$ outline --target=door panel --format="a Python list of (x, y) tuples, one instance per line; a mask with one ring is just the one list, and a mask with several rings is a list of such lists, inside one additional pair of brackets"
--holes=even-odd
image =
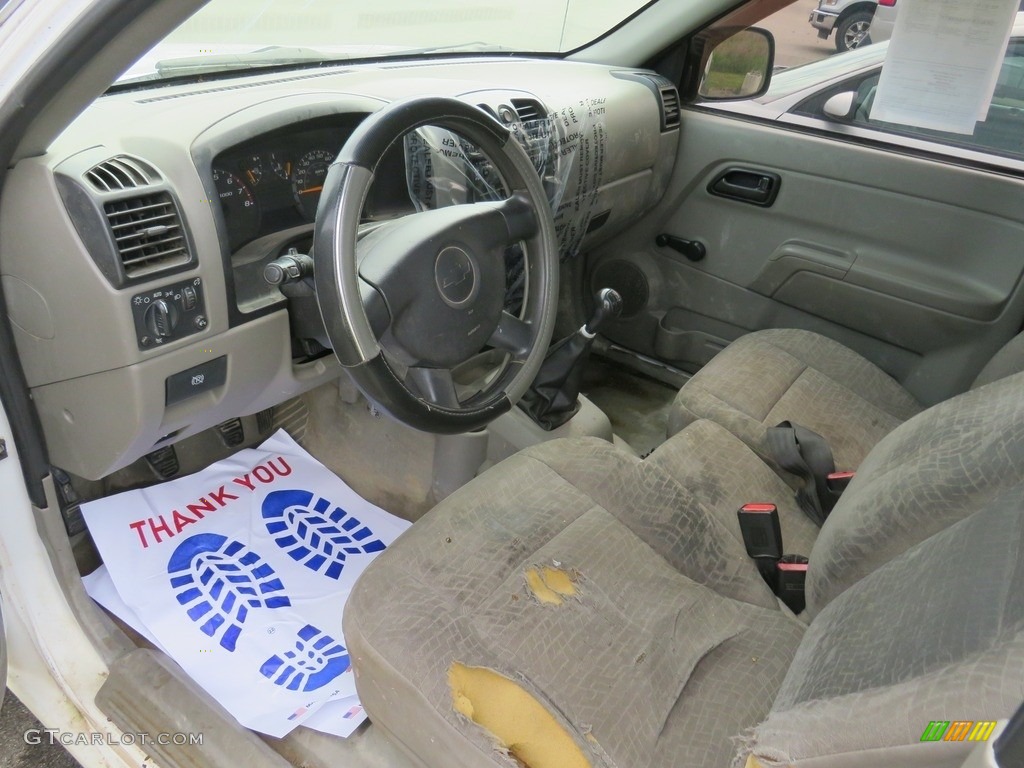
[[(1019, 329), (1024, 312), (1024, 183), (1015, 178), (710, 112), (685, 111), (673, 180), (660, 207), (629, 231), (589, 257), (591, 287), (624, 274), (634, 311), (606, 332), (612, 341), (693, 371), (727, 343), (746, 332), (769, 327), (800, 327), (821, 332), (859, 351), (901, 381), (923, 402), (932, 403), (965, 389), (989, 356)], [(774, 180), (773, 199), (769, 206), (715, 193), (714, 183), (732, 168)], [(659, 233), (704, 243), (707, 255), (696, 263), (654, 243)], [(646, 298), (634, 294), (642, 283)]]

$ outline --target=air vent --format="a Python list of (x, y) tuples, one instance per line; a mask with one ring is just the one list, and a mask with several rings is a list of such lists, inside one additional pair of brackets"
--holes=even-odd
[(191, 259), (182, 228), (178, 210), (170, 194), (166, 192), (156, 193), (106, 202), (104, 208), (126, 276), (132, 278), (187, 264)]
[(490, 106), (481, 102), (480, 104), (477, 104), (477, 107), (485, 112), (493, 118), (498, 118), (496, 111)]
[(659, 93), (662, 110), (662, 129), (665, 130), (678, 127), (680, 123), (680, 105), (678, 92), (674, 85), (663, 85), (659, 87)]
[(531, 99), (512, 99), (511, 103), (516, 112), (520, 122), (524, 122), (542, 119), (546, 116), (544, 108), (538, 101)]
[(106, 160), (85, 172), (84, 176), (94, 189), (101, 192), (118, 191), (148, 186), (154, 183), (159, 178), (154, 169), (137, 159), (123, 155)]

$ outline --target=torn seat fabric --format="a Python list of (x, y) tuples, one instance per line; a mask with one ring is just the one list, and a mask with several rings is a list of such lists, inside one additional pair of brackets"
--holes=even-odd
[[(805, 539), (801, 512), (789, 506), (782, 527), (810, 547), (806, 619), (798, 620), (778, 604), (744, 551), (734, 510), (754, 492), (786, 486), (736, 438), (712, 422), (696, 421), (643, 461), (598, 440), (556, 441), (527, 450), (482, 475), (434, 509), (366, 570), (346, 607), (345, 635), (357, 674), (357, 687), (371, 718), (430, 766), (513, 766), (527, 754), (532, 768), (546, 768), (551, 755), (525, 750), (516, 731), (499, 729), (474, 703), (492, 696), (533, 703), (504, 710), (513, 718), (542, 709), (592, 766), (742, 766), (751, 754), (764, 766), (954, 765), (956, 745), (935, 762), (935, 745), (919, 743), (930, 719), (1008, 717), (1024, 697), (1021, 596), (1024, 592), (1024, 376), (1018, 374), (960, 396), (905, 422), (872, 450), (815, 539)], [(453, 682), (452, 669), (484, 670), (483, 674)]]
[[(766, 716), (805, 627), (782, 611), (759, 575), (750, 569), (742, 546), (688, 490), (660, 471), (598, 439), (567, 444), (559, 440), (521, 453), (447, 499), (391, 547), (393, 555), (383, 568), (368, 567), (346, 608), (345, 634), (356, 670), (361, 699), (374, 720), (432, 766), (516, 765), (506, 753), (517, 749), (456, 711), (448, 677), (453, 664), (488, 669), (518, 683), (555, 718), (593, 766), (726, 766), (735, 750), (731, 737)], [(538, 567), (557, 569), (572, 579), (575, 593), (554, 606), (535, 597), (525, 574)]]

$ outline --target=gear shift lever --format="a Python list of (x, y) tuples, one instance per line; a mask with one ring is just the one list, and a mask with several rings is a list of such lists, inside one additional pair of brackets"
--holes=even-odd
[(619, 293), (611, 288), (603, 288), (595, 295), (595, 308), (591, 317), (579, 332), (589, 339), (593, 339), (604, 325), (610, 320), (618, 318), (621, 314), (623, 306), (623, 301)]
[(622, 310), (622, 298), (614, 289), (604, 288), (595, 295), (595, 310), (589, 320), (576, 332), (552, 345), (533, 383), (520, 404), (524, 410), (534, 421), (547, 430), (552, 430), (569, 421), (579, 408), (578, 398), (585, 364), (593, 345), (596, 335), (607, 322), (618, 317)]

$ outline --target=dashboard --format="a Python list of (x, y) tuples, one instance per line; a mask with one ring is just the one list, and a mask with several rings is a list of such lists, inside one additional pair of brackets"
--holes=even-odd
[[(475, 58), (357, 65), (113, 93), (96, 100), (42, 156), (23, 159), (11, 170), (0, 210), (0, 269), (19, 352), (55, 465), (84, 478), (97, 479), (173, 442), (233, 418), (256, 413), (345, 374), (331, 353), (301, 337), (288, 296), (262, 278), (265, 264), (291, 250), (308, 254), (324, 176), (340, 149), (365, 117), (395, 99), (426, 94), (451, 96), (473, 104), (504, 124), (527, 151), (548, 193), (563, 260), (573, 259), (620, 231), (656, 204), (666, 188), (679, 145), (678, 109), (673, 87), (652, 73), (552, 60)], [(421, 210), (503, 197), (506, 193), (489, 160), (463, 138), (429, 125), (393, 144), (381, 160), (361, 215), (366, 228)], [(518, 254), (507, 254), (508, 302), (514, 302)]]

